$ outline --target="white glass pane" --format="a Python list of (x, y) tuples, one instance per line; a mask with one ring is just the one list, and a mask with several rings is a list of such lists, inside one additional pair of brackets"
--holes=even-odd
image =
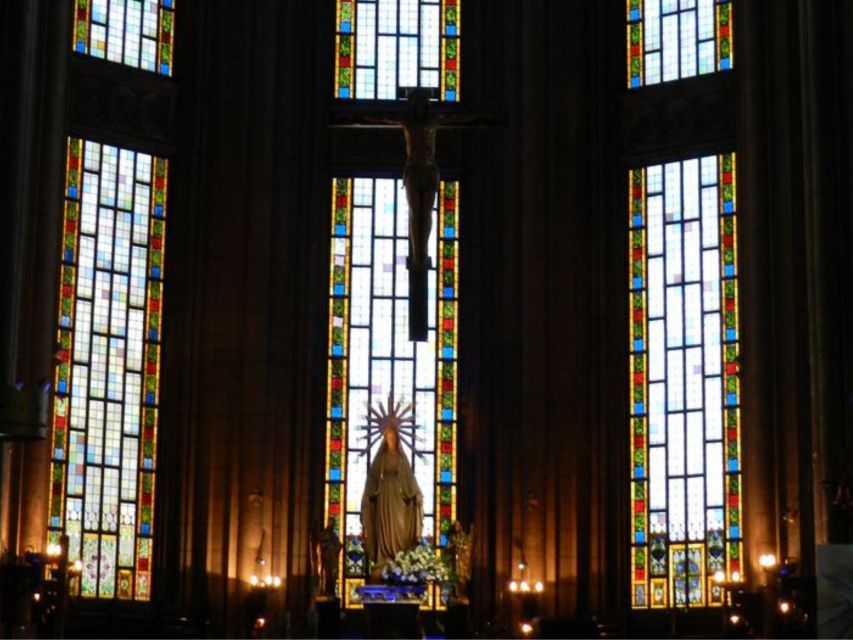
[(719, 242), (718, 194), (716, 186), (711, 186), (702, 188), (702, 228), (703, 248), (710, 248), (717, 247)]
[(78, 300), (76, 311), (76, 325), (74, 335), (74, 357), (75, 361), (86, 362), (89, 360), (89, 343), (91, 335), (91, 303), (83, 300)]
[(685, 471), (685, 434), (684, 415), (681, 413), (668, 414), (667, 425), (668, 425), (667, 436), (668, 472), (669, 476), (676, 475), (684, 475)]
[(663, 447), (649, 447), (649, 462), (650, 478), (649, 482), (650, 504), (650, 509), (665, 509), (667, 505), (666, 502), (666, 462), (665, 455), (666, 449)]
[(705, 529), (704, 478), (700, 477), (693, 477), (688, 479), (687, 487), (688, 489), (687, 499), (688, 521), (688, 536), (690, 540), (696, 540), (703, 541), (705, 538)]
[(647, 249), (649, 257), (663, 254), (664, 246), (663, 238), (664, 234), (663, 219), (663, 198), (660, 194), (653, 196), (649, 196), (647, 200)]
[(96, 273), (93, 324), (94, 331), (101, 333), (107, 333), (109, 329), (109, 305), (111, 294), (110, 280), (108, 272), (98, 271)]
[(380, 401), (383, 405), (387, 404), (387, 399), (388, 395), (391, 391), (391, 382), (392, 378), (391, 361), (389, 360), (371, 359), (371, 375), (370, 400), (371, 406)]
[(78, 272), (77, 295), (84, 298), (91, 298), (93, 294), (93, 281), (95, 273), (94, 267), (95, 257), (95, 240), (91, 236), (81, 235), (79, 239), (78, 250)]
[(114, 210), (102, 208), (99, 210), (98, 225), (96, 263), (97, 267), (103, 269), (111, 269), (113, 264), (113, 258), (112, 254), (113, 246), (115, 219)]
[(718, 250), (707, 250), (703, 252), (703, 291), (704, 311), (710, 311), (719, 310), (720, 306), (720, 259)]
[(702, 322), (701, 295), (701, 285), (697, 284), (685, 286), (685, 297), (684, 301), (685, 313), (685, 324), (684, 328), (686, 345), (697, 345), (702, 343), (702, 332), (703, 326)]
[(376, 96), (376, 73), (374, 68), (358, 68), (355, 70), (356, 92), (356, 97), (360, 99), (374, 99)]
[(714, 0), (698, 0), (698, 38), (702, 40), (714, 38), (715, 19), (714, 18)]
[(648, 288), (647, 292), (648, 310), (648, 314), (649, 318), (662, 318), (664, 315), (664, 289), (663, 258), (653, 258), (648, 261)]
[(678, 347), (683, 345), (683, 299), (681, 287), (667, 287), (667, 311), (666, 315), (667, 327), (667, 339), (666, 343), (668, 347)]
[(684, 479), (669, 479), (669, 499), (668, 503), (669, 513), (669, 536), (671, 541), (684, 541), (686, 532), (685, 511), (685, 494)]
[(715, 71), (715, 44), (713, 40), (702, 42), (699, 45), (698, 74), (703, 74), (710, 73)]
[(374, 225), (374, 233), (378, 236), (388, 236), (390, 237), (394, 235), (395, 222), (394, 218), (395, 212), (395, 185), (394, 180), (381, 179), (377, 179), (375, 183), (375, 199), (374, 214), (375, 218)]
[(418, 31), (418, 0), (399, 0), (400, 24), (400, 33), (408, 35), (417, 35)]
[(353, 326), (365, 326), (369, 324), (370, 318), (370, 278), (371, 276), (369, 268), (352, 268), (352, 275), (351, 314), (350, 320)]
[(416, 376), (416, 384), (419, 389), (430, 388), (434, 388), (435, 372), (435, 331), (428, 331), (428, 342), (418, 342), (416, 348), (417, 363)]
[(122, 58), (123, 32), (123, 28), (125, 4), (125, 0), (113, 0), (110, 4), (108, 28), (109, 32), (107, 58), (112, 61), (121, 62)]
[(671, 223), (666, 225), (666, 284), (679, 284), (683, 282), (682, 234), (682, 225), (679, 223)]
[(698, 220), (684, 223), (684, 261), (685, 265), (684, 282), (698, 282), (701, 278), (701, 271), (700, 226)]
[(720, 338), (721, 334), (720, 317), (719, 313), (705, 315), (704, 324), (704, 357), (705, 373), (709, 375), (719, 375), (721, 372), (721, 349)]
[(702, 349), (698, 346), (697, 348), (687, 349), (685, 355), (685, 375), (686, 397), (686, 407), (689, 409), (702, 409), (703, 382)]
[[(134, 211), (133, 218), (133, 242), (139, 244), (147, 244), (148, 240), (149, 226), (150, 186), (137, 183), (135, 189)], [(137, 163), (137, 170), (140, 164)]]
[(355, 38), (356, 48), (356, 66), (374, 66), (376, 63), (376, 53), (375, 49), (376, 43), (376, 5), (372, 3), (359, 3), (356, 12), (356, 21), (357, 37)]
[(369, 381), (370, 329), (360, 329), (352, 328), (350, 335), (350, 385), (354, 387), (368, 387)]
[(352, 265), (369, 265), (371, 260), (372, 216), (372, 209), (367, 207), (354, 207), (352, 217)]
[(702, 474), (705, 470), (704, 457), (704, 435), (703, 412), (694, 411), (687, 414), (686, 430), (687, 434), (687, 473), (690, 475)]
[[(408, 299), (396, 300), (395, 307), (395, 358), (411, 358), (414, 356), (413, 343), (409, 339), (409, 303)], [(409, 386), (412, 386), (410, 381)]]
[(708, 506), (723, 506), (724, 487), (723, 484), (723, 444), (720, 442), (706, 444), (707, 471), (706, 469)]
[(142, 367), (144, 320), (144, 312), (141, 310), (130, 309), (128, 317), (128, 335), (127, 358), (127, 369), (134, 371), (140, 371)]
[(663, 81), (671, 81), (679, 78), (679, 74), (678, 45), (679, 41), (678, 24), (678, 14), (663, 16), (663, 31), (662, 35), (663, 47), (663, 57), (662, 68)]
[(132, 249), (131, 262), (131, 271), (129, 297), (129, 305), (139, 308), (144, 307), (145, 302), (147, 279), (146, 263), (147, 257), (147, 250), (143, 247), (135, 246)]
[(709, 440), (717, 440), (722, 439), (722, 388), (721, 378), (717, 377), (711, 377), (706, 379), (705, 384), (705, 424), (706, 438)]
[(397, 98), (397, 38), (393, 36), (380, 36), (379, 41), (377, 79), (377, 98), (382, 99), (393, 100)]
[(699, 163), (698, 159), (683, 161), (683, 174), (682, 179), (683, 183), (684, 213), (684, 219), (689, 220), (694, 219), (699, 217)]
[(658, 51), (654, 53), (650, 53), (645, 56), (645, 85), (653, 85), (661, 82), (661, 55)]
[(667, 378), (668, 396), (668, 410), (673, 411), (678, 411), (683, 410), (684, 406), (683, 389), (684, 384), (683, 367), (683, 350), (677, 350), (668, 351), (668, 374)]
[[(379, 32), (382, 34), (394, 34), (397, 30), (397, 0), (378, 0), (378, 18)], [(364, 6), (362, 3), (360, 6)]]
[(124, 412), (124, 423), (123, 432), (128, 435), (138, 435), (139, 431), (139, 408), (141, 401), (141, 375), (134, 373), (128, 373), (126, 379), (125, 397), (126, 403), (126, 408)]
[(669, 222), (681, 220), (681, 167), (680, 163), (676, 162), (665, 165), (665, 220)]
[[(409, 291), (409, 273), (406, 265), (409, 249), (408, 244), (408, 240), (398, 240), (396, 243), (395, 268), (395, 297), (408, 299)], [(405, 310), (408, 317), (408, 305), (406, 305)]]
[(374, 244), (375, 256), (373, 267), (373, 295), (393, 296), (394, 252), (393, 240), (387, 239), (377, 239)]
[(347, 416), (349, 421), (347, 438), (348, 446), (353, 449), (362, 450), (366, 448), (367, 438), (367, 432), (363, 427), (367, 426), (368, 406), (368, 402), (369, 392), (367, 388), (359, 389), (351, 388), (349, 394), (349, 405), (347, 411)]
[[(137, 486), (136, 477), (138, 465), (138, 440), (135, 438), (124, 438), (124, 445), (122, 463), (122, 488), (121, 493), (122, 499), (129, 500), (136, 500), (137, 496)], [(135, 514), (135, 505), (127, 505), (129, 508), (129, 516), (132, 524), (132, 519)]]
[(399, 83), (401, 87), (413, 87), (417, 86), (418, 80), (418, 39), (415, 37), (401, 37), (399, 40)]
[(665, 383), (653, 383), (649, 385), (649, 444), (666, 444), (666, 408), (665, 387)]
[(374, 299), (373, 304), (372, 339), (371, 355), (378, 356), (390, 357), (391, 353), (393, 340), (392, 323), (392, 300), (388, 299)]
[(102, 471), (99, 467), (89, 466), (86, 470), (86, 480), (84, 518), (84, 528), (87, 530), (94, 530), (98, 528), (100, 517), (100, 494)]
[(421, 13), (422, 24), (421, 29), (422, 33), (421, 38), (421, 66), (435, 69), (439, 67), (439, 44), (440, 40), (439, 33), (440, 27), (439, 6), (422, 6)]
[(372, 207), (373, 201), (373, 179), (365, 178), (355, 178), (353, 181), (353, 203), (356, 207), (361, 206)]
[(644, 7), (644, 21), (643, 25), (646, 51), (655, 50), (660, 49), (660, 0), (646, 0)]
[(695, 76), (697, 63), (696, 56), (696, 11), (686, 11), (680, 14), (680, 34), (681, 68), (680, 73), (682, 78)]
[(664, 321), (660, 320), (649, 321), (649, 380), (663, 380), (665, 377), (665, 352)]

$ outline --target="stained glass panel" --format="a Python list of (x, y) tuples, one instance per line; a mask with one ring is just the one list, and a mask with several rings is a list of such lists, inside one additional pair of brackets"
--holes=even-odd
[(410, 458), (424, 497), (424, 535), (440, 547), (446, 547), (452, 522), (456, 519), (456, 415), (458, 323), (458, 182), (446, 181), (441, 183), (429, 247), (434, 268), (429, 275), (429, 340), (420, 344), (408, 341), (408, 209), (401, 180), (373, 178), (338, 178), (333, 181), (329, 305), (330, 321), (329, 328), (325, 511), (345, 543), (338, 594), (346, 594), (347, 606), (358, 606), (352, 588), (363, 581), (366, 568), (360, 521), (361, 497), (369, 465), (376, 450), (366, 451), (359, 427), (366, 423), (367, 403), (386, 400), (389, 392), (415, 402), (415, 419), (421, 439), (417, 447), (423, 456)]
[(740, 405), (735, 175), (735, 154), (725, 154), (650, 166), (629, 172), (630, 351), (632, 603), (635, 608), (654, 608), (722, 605), (724, 596), (720, 580), (737, 580), (742, 573)]
[(75, 0), (74, 27), (72, 46), (75, 52), (89, 55), (168, 76), (172, 76), (175, 0)]
[(452, 102), (459, 101), (460, 42), (461, 28), (461, 0), (337, 0), (335, 68), (335, 97), (343, 99), (378, 99), (395, 100), (401, 97), (399, 89), (414, 87), (435, 88), (441, 101)]
[(732, 0), (626, 0), (628, 88), (633, 88), (731, 69), (733, 64), (732, 35)]
[(163, 158), (70, 137), (68, 141), (58, 330), (59, 362), (56, 368), (53, 416), (52, 483), (49, 512), (49, 539), (64, 531), (69, 535), (69, 560), (81, 559), (84, 567), (77, 594), (87, 597), (148, 599), (152, 537), (163, 265), (168, 164)]

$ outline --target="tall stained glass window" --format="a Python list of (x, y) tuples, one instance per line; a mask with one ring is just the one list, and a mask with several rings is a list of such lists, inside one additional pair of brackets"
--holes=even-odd
[(74, 30), (72, 44), (74, 51), (168, 76), (172, 75), (174, 23), (174, 0), (75, 0)]
[(401, 180), (372, 178), (338, 178), (333, 181), (331, 259), (330, 263), (326, 486), (326, 516), (334, 519), (336, 529), (345, 541), (340, 588), (346, 606), (358, 605), (354, 587), (363, 583), (366, 570), (360, 523), (361, 500), (369, 466), (380, 444), (366, 452), (361, 428), (366, 422), (367, 404), (386, 400), (389, 393), (416, 403), (414, 411), (423, 457), (411, 456), (413, 469), (424, 496), (424, 534), (440, 547), (446, 546), (450, 527), (456, 515), (456, 428), (458, 257), (458, 182), (442, 181), (430, 241), (430, 254), (436, 267), (429, 275), (429, 341), (415, 344), (408, 339), (408, 209)]
[(335, 97), (345, 99), (398, 99), (398, 89), (406, 87), (425, 87), (438, 89), (440, 100), (455, 103), (459, 98), (460, 30), (460, 0), (337, 0), (335, 82)]
[(730, 0), (626, 0), (627, 12), (627, 46), (628, 88), (634, 88), (730, 69), (733, 63), (732, 40), (732, 8)]
[(58, 323), (59, 362), (55, 373), (51, 483), (48, 542), (57, 543), (63, 531), (69, 536), (69, 561), (82, 560), (82, 573), (72, 586), (76, 596), (146, 600), (150, 598), (160, 350), (167, 176), (168, 161), (142, 153), (74, 138), (68, 140)]
[(740, 408), (735, 172), (735, 154), (725, 154), (639, 168), (629, 173), (630, 276), (630, 354), (632, 603), (635, 608), (719, 606), (724, 601), (719, 579), (737, 580), (742, 571)]

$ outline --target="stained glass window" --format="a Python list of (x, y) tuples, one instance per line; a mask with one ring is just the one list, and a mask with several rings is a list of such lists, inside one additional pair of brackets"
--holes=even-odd
[(429, 273), (429, 341), (413, 343), (408, 339), (408, 209), (401, 180), (373, 178), (340, 178), (333, 180), (329, 315), (326, 487), (326, 516), (332, 518), (345, 543), (339, 591), (348, 607), (357, 604), (353, 588), (362, 583), (366, 571), (360, 521), (361, 499), (369, 465), (379, 445), (367, 452), (360, 427), (366, 423), (367, 404), (386, 400), (389, 392), (415, 403), (414, 414), (420, 438), (418, 448), (425, 456), (410, 458), (424, 497), (424, 534), (440, 547), (446, 547), (449, 529), (456, 516), (456, 435), (458, 255), (458, 182), (442, 181), (429, 246), (433, 264), (438, 266)]
[(83, 573), (71, 585), (76, 596), (146, 600), (150, 598), (157, 424), (167, 177), (168, 161), (142, 153), (70, 137), (67, 144), (66, 178), (58, 321), (59, 360), (55, 373), (51, 484), (48, 542), (57, 543), (63, 531), (69, 536), (69, 561), (81, 560)]
[(630, 353), (632, 601), (634, 608), (715, 606), (723, 603), (721, 580), (738, 580), (742, 572), (740, 405), (735, 176), (735, 154), (726, 154), (645, 167), (629, 172), (630, 276)]
[(337, 0), (335, 80), (335, 97), (346, 99), (382, 99), (395, 100), (401, 97), (398, 89), (406, 87), (427, 87), (436, 89), (441, 100), (452, 103), (459, 100), (460, 34), (460, 0)]
[(627, 12), (627, 46), (628, 88), (634, 88), (730, 69), (733, 63), (732, 38), (732, 8), (730, 0), (626, 0)]
[(168, 76), (172, 75), (175, 0), (75, 0), (74, 30), (72, 44), (74, 51)]

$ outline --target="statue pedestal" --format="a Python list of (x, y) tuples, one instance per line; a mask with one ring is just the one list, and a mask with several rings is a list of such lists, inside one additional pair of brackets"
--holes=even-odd
[(341, 621), (340, 598), (318, 597), (316, 600), (315, 605), (317, 616), (317, 638), (325, 638), (336, 639), (341, 637)]
[(363, 585), (356, 588), (366, 613), (366, 637), (377, 638), (423, 638), (423, 632), (419, 617), (419, 611), (426, 586), (370, 585)]
[(445, 637), (449, 639), (464, 638), (469, 638), (473, 637), (473, 630), (470, 619), (469, 610), (469, 604), (466, 602), (457, 602), (449, 602), (443, 615), (445, 631)]

